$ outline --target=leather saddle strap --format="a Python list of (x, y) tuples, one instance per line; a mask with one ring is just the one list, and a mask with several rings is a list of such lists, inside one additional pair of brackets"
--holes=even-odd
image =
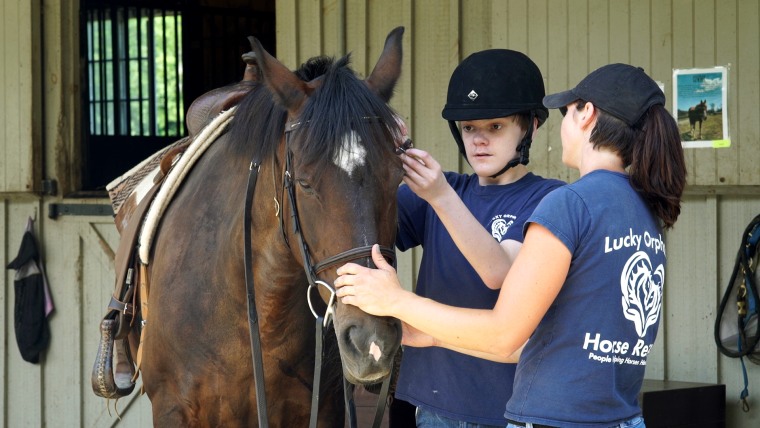
[(157, 192), (161, 185), (162, 181), (158, 181), (148, 192), (140, 202), (132, 215), (127, 227), (121, 234), (120, 241), (115, 257), (116, 275), (116, 286), (112, 301), (109, 307), (114, 304), (113, 300), (121, 304), (121, 309), (127, 305), (129, 299), (125, 297), (124, 285), (125, 285), (133, 254), (141, 227), (143, 218)]
[(125, 339), (132, 324), (125, 321), (125, 316), (130, 309), (134, 311), (134, 305), (129, 302), (135, 291), (133, 280), (128, 281), (128, 277), (134, 278), (136, 272), (130, 273), (136, 250), (136, 246), (143, 219), (164, 180), (161, 180), (153, 186), (143, 198), (133, 214), (127, 227), (122, 234), (115, 258), (115, 265), (117, 270), (115, 291), (109, 306), (110, 312), (106, 317), (112, 317), (115, 312), (112, 306), (120, 306), (117, 328), (115, 335), (116, 339)]
[(140, 331), (139, 343), (136, 355), (136, 368), (131, 382), (135, 382), (140, 372), (141, 368), (145, 334), (147, 329), (148, 311), (148, 296), (149, 290), (147, 266), (148, 265), (140, 264), (139, 282), (140, 286), (141, 318), (143, 319), (143, 325)]

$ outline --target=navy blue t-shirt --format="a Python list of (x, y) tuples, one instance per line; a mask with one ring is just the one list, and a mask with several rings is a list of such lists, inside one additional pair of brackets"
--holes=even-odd
[[(505, 425), (504, 406), (512, 392), (515, 365), (490, 362), (438, 347), (421, 348), (405, 347), (396, 392), (396, 397), (450, 418), (484, 424)], [(397, 246), (402, 251), (421, 245), (424, 249), (415, 293), (442, 303), (462, 307), (492, 309), (500, 292), (487, 287), (461, 253), (431, 206), (411, 191), (405, 184), (398, 189), (399, 215)], [(477, 175), (466, 175), (449, 172), (445, 174), (447, 180), (471, 212), (498, 242), (510, 239), (523, 242), (522, 226), (544, 195), (565, 183), (540, 177), (531, 173), (512, 184), (480, 186)]]
[(665, 275), (666, 253), (660, 223), (630, 184), (626, 174), (600, 170), (592, 172), (546, 196), (528, 221), (543, 225), (569, 249), (572, 255), (568, 276), (558, 295), (522, 352), (517, 369), (513, 395), (506, 407), (505, 417), (512, 420), (565, 427), (608, 427), (641, 415), (637, 399), (644, 375), (648, 353), (652, 348), (659, 325)]

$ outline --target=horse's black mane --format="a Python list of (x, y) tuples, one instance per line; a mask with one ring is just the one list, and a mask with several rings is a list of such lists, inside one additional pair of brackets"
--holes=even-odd
[[(293, 130), (290, 136), (292, 141), (308, 141), (293, 148), (302, 163), (319, 165), (323, 162), (332, 162), (334, 154), (341, 146), (344, 136), (353, 130), (364, 143), (374, 142), (382, 144), (365, 144), (366, 154), (366, 167), (380, 164), (392, 151), (391, 136), (399, 132), (393, 110), (371, 91), (349, 66), (351, 56), (347, 55), (339, 60), (323, 56), (310, 59), (295, 71), (296, 75), (304, 81), (310, 81), (323, 75), (321, 86), (311, 95), (299, 119), (302, 124)], [(255, 149), (258, 157), (262, 162), (275, 152), (285, 127), (287, 112), (273, 101), (272, 93), (262, 84), (256, 86), (239, 104), (230, 129), (231, 138), (240, 149), (247, 152), (246, 156), (253, 157)]]

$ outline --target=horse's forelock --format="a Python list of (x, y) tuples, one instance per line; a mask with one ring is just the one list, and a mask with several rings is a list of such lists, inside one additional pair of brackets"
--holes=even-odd
[(320, 166), (333, 161), (336, 151), (341, 150), (345, 137), (352, 133), (362, 141), (366, 152), (365, 166), (371, 170), (373, 166), (384, 164), (392, 153), (391, 136), (399, 132), (393, 110), (375, 94), (368, 87), (348, 66), (351, 61), (348, 55), (336, 61), (324, 75), (322, 85), (312, 94), (299, 119), (303, 125), (294, 131), (294, 137), (307, 142), (297, 149), (303, 163), (316, 165), (320, 171)]
[[(366, 155), (364, 164), (370, 174), (375, 174), (373, 166), (384, 164), (392, 153), (391, 136), (400, 134), (393, 110), (375, 94), (368, 87), (349, 66), (350, 54), (337, 60), (325, 56), (311, 58), (295, 71), (300, 79), (307, 81), (323, 76), (323, 82), (308, 100), (299, 119), (302, 125), (294, 130), (292, 136), (295, 140), (308, 142), (297, 148), (297, 155), (303, 163), (315, 165), (319, 171), (327, 163), (331, 163), (337, 151), (341, 149), (345, 137), (353, 132), (364, 144)], [(257, 85), (239, 104), (230, 128), (230, 136), (236, 146), (248, 157), (255, 156), (263, 161), (273, 155), (280, 142), (287, 117), (286, 110), (274, 102), (271, 93), (265, 85)]]

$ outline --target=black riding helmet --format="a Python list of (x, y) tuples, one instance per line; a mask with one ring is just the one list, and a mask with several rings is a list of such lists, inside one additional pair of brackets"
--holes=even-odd
[(474, 53), (461, 62), (453, 72), (448, 87), (447, 102), (442, 112), (443, 118), (447, 120), (452, 133), (462, 155), (467, 159), (463, 141), (455, 121), (485, 119), (510, 116), (519, 113), (526, 113), (530, 115), (529, 127), (517, 149), (519, 155), (491, 178), (499, 176), (510, 168), (520, 164), (528, 165), (529, 159), (529, 150), (532, 140), (533, 118), (537, 118), (539, 127), (545, 122), (550, 111), (542, 105), (545, 90), (542, 75), (535, 63), (523, 53), (505, 49), (491, 49)]

